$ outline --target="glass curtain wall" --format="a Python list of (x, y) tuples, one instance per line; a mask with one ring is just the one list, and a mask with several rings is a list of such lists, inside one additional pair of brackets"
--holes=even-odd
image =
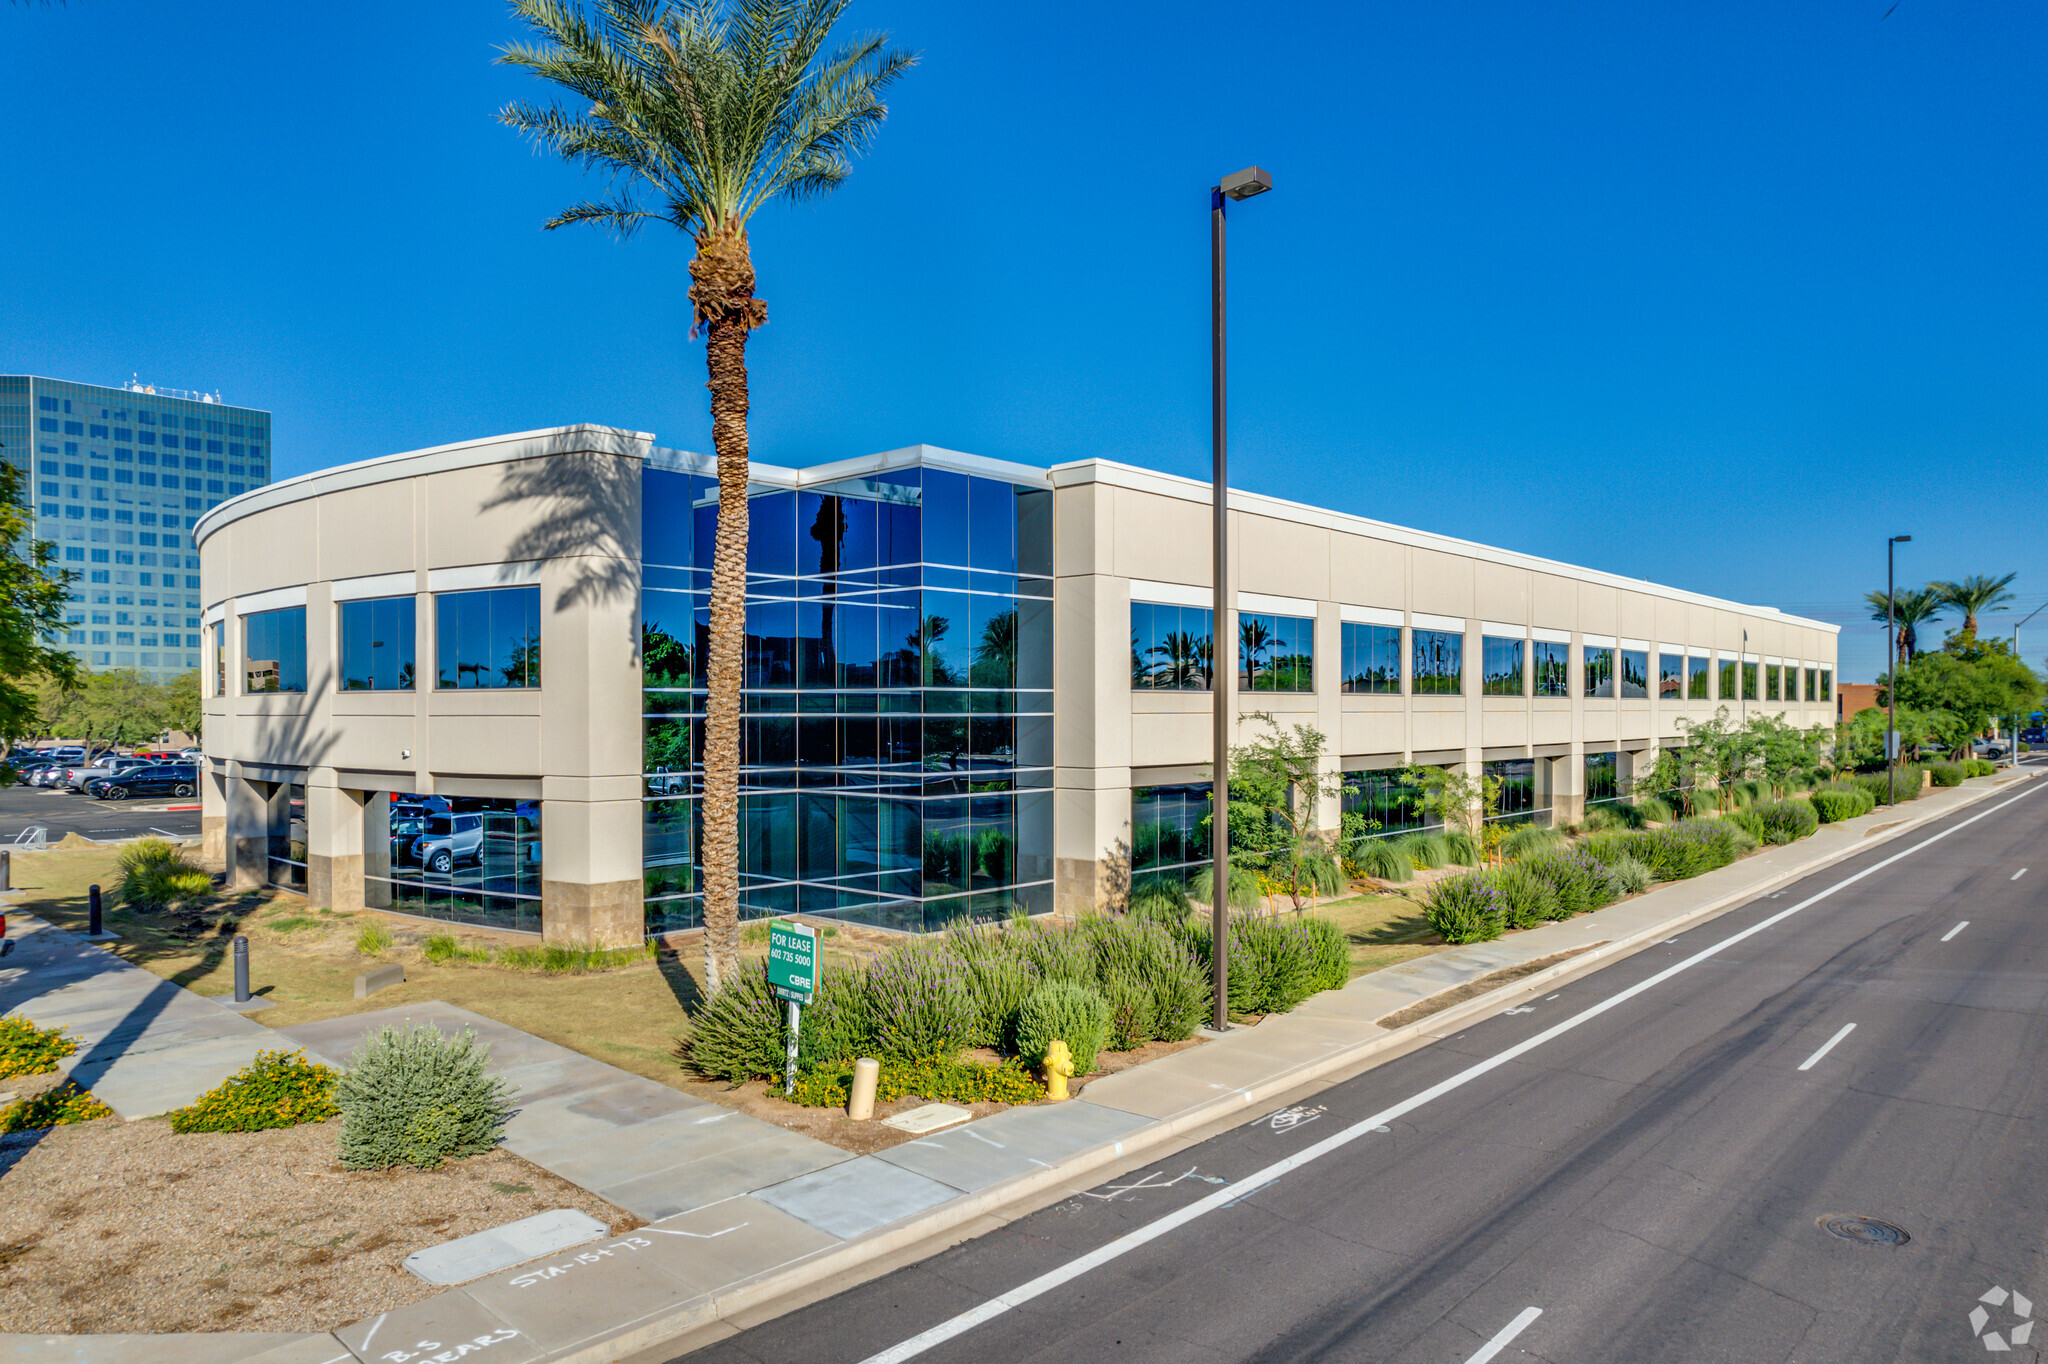
[(1341, 804), (1344, 815), (1360, 815), (1368, 827), (1357, 837), (1365, 839), (1397, 836), (1404, 833), (1440, 826), (1441, 821), (1427, 814), (1421, 805), (1421, 789), (1401, 781), (1402, 768), (1349, 771), (1344, 773), (1344, 782), (1351, 788), (1342, 795)]
[[(799, 912), (912, 931), (1051, 910), (1051, 492), (937, 469), (909, 468), (799, 491), (756, 488), (751, 498), (740, 816), (742, 913), (749, 918)], [(649, 932), (701, 923), (700, 835), (703, 679), (716, 508), (715, 479), (651, 467), (643, 475), (644, 863)]]
[(1345, 622), (1341, 625), (1342, 673), (1342, 690), (1350, 693), (1399, 694), (1401, 687), (1401, 627)]
[(271, 885), (304, 894), (307, 884), (307, 858), (308, 840), (304, 784), (290, 784), (285, 793), (285, 808), (275, 814), (267, 836), (267, 879)]
[(1585, 798), (1587, 805), (1619, 799), (1617, 754), (1609, 753), (1587, 753), (1584, 758)]
[(1539, 640), (1532, 643), (1533, 665), (1533, 691), (1537, 697), (1569, 698), (1569, 644)]
[(1210, 861), (1211, 847), (1208, 820), (1213, 793), (1210, 783), (1136, 787), (1132, 793), (1132, 888), (1166, 882), (1180, 884)]
[(1483, 636), (1482, 663), (1482, 695), (1521, 697), (1525, 695), (1524, 664), (1525, 640), (1518, 638)]
[(1484, 764), (1484, 772), (1499, 782), (1499, 797), (1496, 813), (1487, 816), (1488, 822), (1514, 824), (1546, 821), (1548, 812), (1538, 805), (1533, 758), (1490, 761)]
[(365, 875), (366, 902), (375, 907), (434, 920), (521, 932), (540, 932), (542, 919), (543, 871), (542, 802), (509, 798), (472, 798), (390, 793), (388, 811), (388, 875)]

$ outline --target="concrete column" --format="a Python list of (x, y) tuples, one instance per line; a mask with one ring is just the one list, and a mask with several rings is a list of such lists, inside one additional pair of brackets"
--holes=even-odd
[(225, 864), (227, 857), (226, 837), (228, 804), (227, 797), (227, 780), (225, 775), (214, 771), (211, 764), (203, 760), (199, 764), (199, 783), (201, 802), (201, 857), (204, 862)]
[(364, 908), (389, 908), (394, 901), (388, 879), (391, 874), (390, 814), (390, 792), (361, 792), (362, 895)]
[(1575, 742), (1571, 754), (1546, 760), (1551, 768), (1553, 821), (1560, 823), (1581, 821), (1585, 816), (1586, 804), (1584, 785), (1584, 748)]
[(1129, 768), (1116, 768), (1091, 774), (1062, 772), (1062, 777), (1092, 776), (1106, 785), (1060, 785), (1055, 792), (1056, 855), (1054, 860), (1055, 912), (1073, 918), (1122, 906), (1131, 880), (1132, 816)]
[(271, 830), (271, 802), (278, 783), (243, 777), (240, 763), (230, 763), (223, 785), (226, 808), (224, 842), (228, 889), (246, 889), (259, 887), (266, 882)]
[(338, 788), (332, 767), (310, 770), (306, 786), (307, 864), (307, 897), (314, 903), (343, 913), (364, 908), (363, 881), (363, 807), (366, 793)]
[[(543, 803), (542, 936), (547, 943), (576, 947), (605, 948), (637, 946), (645, 937), (642, 862), (642, 809), (635, 777), (622, 780), (629, 797), (605, 799), (548, 798)], [(578, 782), (585, 789), (621, 783)]]

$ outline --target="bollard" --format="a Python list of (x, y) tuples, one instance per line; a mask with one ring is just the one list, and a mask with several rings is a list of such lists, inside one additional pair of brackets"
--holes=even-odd
[(11, 891), (11, 849), (0, 848), (0, 892)]
[(855, 1061), (847, 1111), (850, 1120), (863, 1121), (872, 1118), (879, 1073), (879, 1062), (871, 1058), (862, 1058)]
[(249, 981), (248, 942), (246, 936), (238, 935), (233, 939), (235, 1002), (239, 1004), (251, 1002)]
[(101, 887), (96, 884), (89, 886), (89, 929), (88, 936), (96, 938), (103, 935)]

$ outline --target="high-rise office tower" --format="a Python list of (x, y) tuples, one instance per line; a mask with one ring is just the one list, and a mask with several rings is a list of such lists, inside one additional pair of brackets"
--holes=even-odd
[(162, 679), (199, 666), (201, 611), (199, 561), (191, 539), (193, 521), (220, 501), (270, 481), (271, 413), (225, 404), (217, 396), (132, 383), (113, 387), (19, 375), (0, 375), (0, 454), (22, 471), (35, 518), (34, 536), (58, 544), (60, 565), (75, 573), (61, 644), (97, 670), (132, 667)]

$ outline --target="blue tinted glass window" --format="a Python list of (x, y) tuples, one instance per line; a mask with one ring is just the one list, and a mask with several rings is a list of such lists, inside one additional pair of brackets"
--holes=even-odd
[(1674, 700), (1683, 698), (1684, 682), (1684, 654), (1660, 653), (1658, 667), (1658, 694), (1661, 699)]
[(1619, 795), (1617, 776), (1617, 755), (1611, 752), (1605, 753), (1586, 753), (1584, 760), (1585, 786), (1584, 798), (1589, 803), (1614, 801)]
[(1354, 693), (1399, 694), (1401, 687), (1401, 627), (1349, 622), (1342, 624), (1342, 690)]
[[(1134, 875), (1192, 869), (1211, 857), (1207, 817), (1214, 792), (1209, 784), (1184, 784), (1180, 785), (1137, 787), (1132, 790), (1132, 841), (1131, 864)], [(1149, 875), (1146, 880), (1160, 879)]]
[(1133, 601), (1132, 606), (1132, 688), (1205, 691), (1211, 687), (1213, 659), (1212, 611), (1205, 608)]
[(1710, 700), (1710, 656), (1703, 654), (1688, 654), (1686, 659), (1687, 667), (1686, 699)]
[(1622, 650), (1619, 655), (1621, 674), (1620, 694), (1623, 698), (1644, 699), (1648, 694), (1648, 660), (1646, 651)]
[(1616, 651), (1610, 647), (1587, 646), (1582, 649), (1583, 669), (1582, 693), (1587, 697), (1612, 698), (1615, 694), (1614, 664)]
[(926, 562), (951, 566), (968, 566), (970, 529), (969, 480), (967, 476), (943, 470), (925, 469), (923, 473), (923, 557)]
[(1539, 640), (1532, 642), (1533, 694), (1540, 697), (1569, 698), (1569, 644)]
[(348, 601), (340, 603), (341, 685), (343, 690), (411, 690), (415, 688), (416, 600), (410, 596)]
[(1525, 694), (1523, 659), (1525, 641), (1519, 638), (1483, 636), (1482, 679), (1482, 694), (1519, 697)]
[(539, 587), (529, 586), (435, 595), (437, 687), (444, 689), (484, 689), (529, 688), (541, 686)]
[(1412, 693), (1417, 694), (1461, 694), (1463, 633), (1418, 629), (1411, 630), (1412, 655)]
[(244, 644), (245, 693), (284, 692), (305, 692), (306, 686), (305, 607), (299, 606), (243, 616)]
[(1012, 484), (973, 477), (969, 481), (969, 553), (973, 568), (1007, 574), (1017, 572), (1016, 540), (1017, 492)]
[(1238, 684), (1245, 689), (1282, 692), (1313, 692), (1313, 619), (1268, 613), (1242, 612), (1238, 613)]
[(788, 576), (796, 572), (796, 493), (782, 492), (749, 499), (748, 571), (750, 575)]

